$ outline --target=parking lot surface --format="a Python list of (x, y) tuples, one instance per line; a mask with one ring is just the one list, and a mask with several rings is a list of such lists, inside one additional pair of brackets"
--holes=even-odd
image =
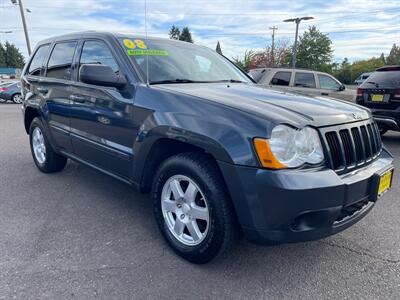
[(193, 265), (175, 256), (161, 238), (153, 218), (151, 205), (148, 195), (139, 194), (126, 185), (79, 164), (70, 161), (63, 172), (48, 175), (40, 173), (34, 165), (30, 152), (28, 138), (24, 130), (19, 104), (0, 104), (0, 299), (148, 299), (159, 298), (182, 299), (212, 298), (249, 299), (301, 299), (398, 299), (400, 295), (400, 181), (398, 174), (400, 167), (400, 134), (391, 132), (384, 136), (384, 142), (395, 157), (396, 168), (393, 189), (379, 201), (369, 215), (353, 227), (335, 236), (320, 241), (270, 247), (257, 246), (243, 240), (226, 256), (203, 266)]

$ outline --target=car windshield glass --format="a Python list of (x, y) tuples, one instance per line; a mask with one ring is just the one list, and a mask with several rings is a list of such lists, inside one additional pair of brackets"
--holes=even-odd
[(145, 39), (130, 37), (123, 37), (120, 41), (130, 59), (138, 66), (142, 74), (143, 78), (146, 78), (146, 69), (148, 69), (149, 82), (152, 84), (206, 82), (218, 82), (222, 81), (235, 82), (252, 82), (242, 72), (226, 59), (213, 50), (188, 43), (165, 40), (159, 40)]
[(380, 72), (375, 72), (369, 76), (367, 80), (364, 82), (362, 86), (366, 88), (380, 88), (395, 89), (399, 89), (400, 87), (400, 71), (378, 71)]

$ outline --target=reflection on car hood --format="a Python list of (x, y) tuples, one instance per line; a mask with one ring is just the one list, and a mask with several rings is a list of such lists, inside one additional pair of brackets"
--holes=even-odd
[(207, 100), (212, 101), (254, 114), (268, 118), (269, 120), (291, 124), (298, 126), (303, 126), (309, 124), (316, 126), (326, 126), (364, 120), (370, 118), (370, 114), (369, 110), (361, 106), (348, 102), (321, 97), (314, 97), (301, 95), (279, 91), (253, 84), (229, 83), (195, 84), (176, 84), (160, 85), (155, 87), (162, 89), (198, 97)]

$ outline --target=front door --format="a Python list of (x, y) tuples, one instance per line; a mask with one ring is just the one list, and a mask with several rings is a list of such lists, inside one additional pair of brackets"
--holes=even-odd
[[(135, 139), (133, 117), (133, 92), (129, 89), (134, 89), (130, 85), (122, 90), (112, 87), (105, 87), (88, 84), (79, 81), (79, 74), (70, 96), (72, 102), (71, 111), (71, 135), (74, 154), (79, 158), (93, 165), (101, 168), (114, 174), (127, 178), (131, 177), (133, 156), (133, 144)], [(112, 52), (105, 42), (98, 40), (88, 40), (83, 43), (81, 55), (79, 61), (79, 67), (83, 64), (103, 64), (111, 67), (116, 73), (120, 72), (120, 68)]]

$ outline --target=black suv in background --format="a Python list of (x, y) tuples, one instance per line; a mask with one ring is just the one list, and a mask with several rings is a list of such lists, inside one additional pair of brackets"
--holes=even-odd
[(370, 211), (376, 202), (391, 186), (393, 171), (392, 157), (381, 143), (378, 129), (368, 110), (358, 105), (285, 93), (258, 86), (228, 60), (211, 49), (183, 42), (124, 34), (86, 32), (56, 37), (40, 42), (23, 71), (22, 84), (24, 123), (29, 136), (33, 160), (40, 171), (47, 173), (61, 171), (69, 159), (82, 163), (146, 192), (151, 191), (155, 219), (163, 236), (175, 252), (191, 262), (205, 263), (228, 248), (240, 231), (252, 240), (265, 243), (281, 243), (319, 239), (339, 232), (356, 223)]
[(356, 102), (361, 105), (368, 107), (371, 111), (379, 127), (380, 133), (383, 134), (390, 130), (400, 131), (400, 66), (386, 66), (376, 70), (376, 71), (369, 76), (367, 80), (363, 82), (357, 90), (357, 95)]

